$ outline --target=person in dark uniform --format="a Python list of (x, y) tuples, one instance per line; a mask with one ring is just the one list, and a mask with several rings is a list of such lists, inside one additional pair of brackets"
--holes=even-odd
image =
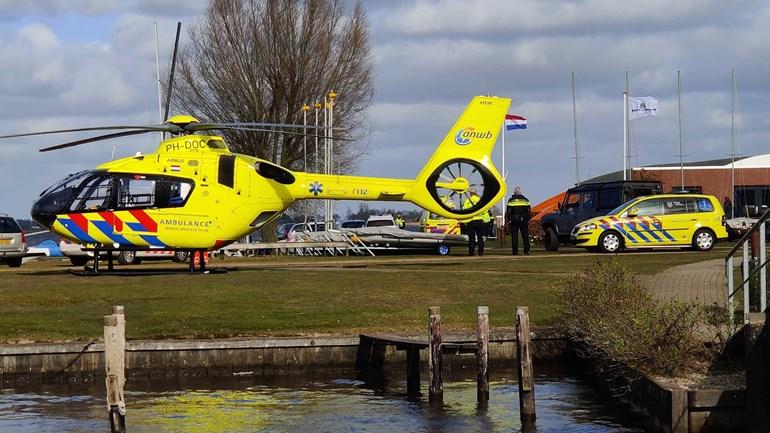
[(514, 187), (514, 193), (509, 199), (507, 203), (506, 218), (508, 227), (511, 234), (512, 244), (512, 255), (518, 255), (518, 238), (520, 232), (523, 242), (523, 250), (525, 255), (529, 255), (530, 247), (528, 228), (531, 210), (530, 202), (525, 196), (521, 194), (521, 190), (519, 186)]
[(726, 196), (724, 197), (723, 208), (724, 213), (728, 219), (733, 217), (732, 211), (733, 213), (733, 206), (731, 201), (729, 197)]
[[(485, 242), (484, 235), (485, 225), (484, 221), (486, 213), (474, 216), (471, 220), (466, 223), (466, 230), (469, 240), (469, 250), (468, 255), (473, 257), (477, 244), (478, 246), (478, 255), (483, 257)], [(470, 189), (470, 196), (462, 205), (462, 209), (469, 209), (479, 202), (480, 198), (476, 193), (474, 189)]]

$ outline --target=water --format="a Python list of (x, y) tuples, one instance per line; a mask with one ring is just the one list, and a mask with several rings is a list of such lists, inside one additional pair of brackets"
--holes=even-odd
[[(397, 381), (398, 371), (388, 376), (394, 380), (375, 390), (349, 375), (237, 380), (216, 380), (194, 383), (129, 384), (127, 391), (127, 430), (132, 433), (145, 432), (336, 432), (521, 432), (515, 371), (498, 371), (490, 387), (490, 400), (486, 409), (476, 404), (476, 384), (471, 372), (459, 375), (449, 375), (445, 380), (443, 405), (437, 406), (427, 403), (427, 395), (407, 398), (405, 381)], [(33, 389), (0, 389), (0, 432), (109, 432), (103, 384), (89, 386), (38, 386)], [(611, 406), (577, 378), (562, 372), (547, 372), (536, 377), (537, 432), (577, 432), (594, 433), (617, 432), (644, 432), (640, 418), (631, 415), (624, 407)]]

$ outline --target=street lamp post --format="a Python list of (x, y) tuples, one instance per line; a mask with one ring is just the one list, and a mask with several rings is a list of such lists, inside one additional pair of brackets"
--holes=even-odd
[[(329, 91), (327, 95), (328, 103), (328, 131), (327, 138), (328, 144), (327, 159), (328, 163), (327, 168), (327, 174), (334, 174), (334, 170), (333, 166), (334, 162), (334, 153), (333, 130), (333, 116), (335, 100), (338, 95), (333, 91)], [(333, 202), (329, 199), (328, 204), (327, 223), (326, 228), (327, 230), (333, 228)]]
[[(319, 111), (322, 106), (320, 102), (314, 102), (314, 107), (315, 121), (314, 126), (316, 127), (315, 131), (315, 145), (314, 172), (319, 174), (319, 168), (318, 161), (319, 159), (318, 142)], [(314, 220), (317, 225), (318, 219), (318, 201), (314, 199)]]
[[(310, 106), (304, 103), (302, 107), (303, 117), (303, 172), (307, 173), (307, 117), (307, 113), (310, 109)], [(306, 199), (304, 202), (304, 223), (307, 223), (308, 215), (308, 203)]]

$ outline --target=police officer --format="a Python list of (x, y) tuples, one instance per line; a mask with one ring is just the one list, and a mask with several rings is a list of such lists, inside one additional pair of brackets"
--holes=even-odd
[(528, 228), (531, 210), (530, 203), (528, 199), (521, 193), (521, 188), (517, 185), (514, 189), (514, 193), (508, 200), (507, 205), (506, 218), (512, 240), (512, 255), (518, 255), (518, 238), (520, 232), (524, 245), (524, 254), (529, 256), (530, 246)]
[(397, 212), (394, 221), (396, 226), (400, 229), (404, 229), (405, 227), (405, 220), (400, 212)]
[[(466, 229), (469, 239), (469, 256), (473, 256), (477, 244), (478, 246), (478, 255), (483, 257), (485, 240), (483, 235), (485, 226), (484, 220), (486, 215), (489, 216), (487, 212), (474, 216), (471, 220), (466, 223)], [(469, 209), (479, 202), (480, 198), (474, 189), (470, 189), (470, 196), (463, 202), (463, 209)]]

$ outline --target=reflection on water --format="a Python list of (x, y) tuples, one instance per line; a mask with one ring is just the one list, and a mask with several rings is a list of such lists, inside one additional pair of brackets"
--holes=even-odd
[[(132, 432), (378, 432), (517, 432), (521, 430), (518, 414), (516, 371), (493, 371), (488, 407), (482, 409), (476, 405), (476, 385), (471, 372), (460, 376), (448, 375), (444, 393), (444, 405), (437, 406), (427, 403), (427, 395), (406, 397), (406, 382), (397, 380), (404, 372), (390, 374), (391, 380), (383, 388), (369, 389), (365, 383), (347, 375), (241, 380), (210, 379), (206, 382), (178, 384), (129, 384), (127, 392), (127, 431)], [(0, 432), (103, 432), (109, 430), (103, 386), (88, 387), (37, 386), (34, 392), (27, 389), (0, 389)], [(598, 400), (593, 391), (574, 377), (552, 372), (536, 377), (537, 432), (644, 432), (638, 419), (633, 419), (624, 408), (612, 407)]]

